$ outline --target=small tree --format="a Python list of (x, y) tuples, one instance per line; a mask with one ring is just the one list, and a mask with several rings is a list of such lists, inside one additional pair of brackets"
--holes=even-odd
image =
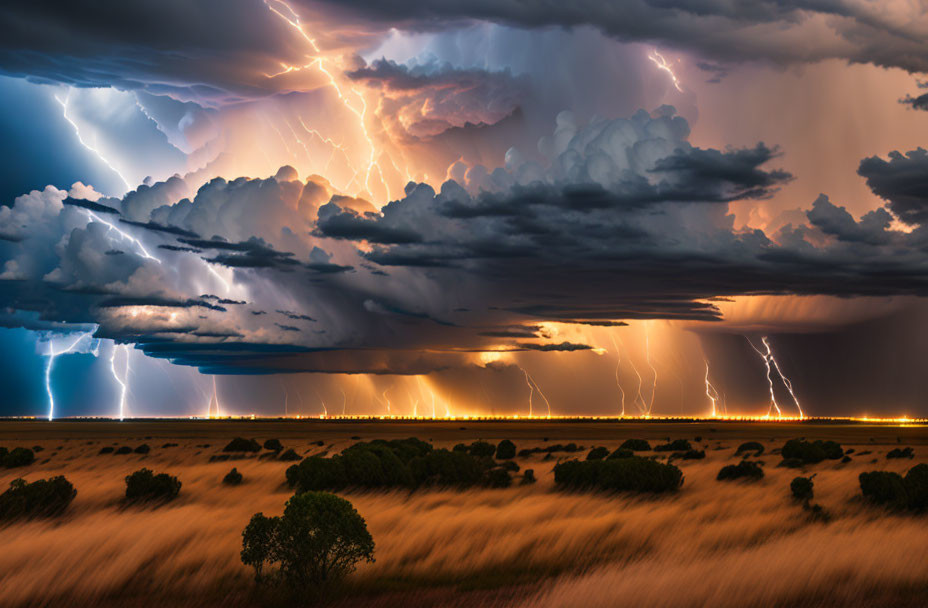
[(307, 492), (294, 496), (287, 503), (282, 517), (269, 518), (260, 513), (255, 515), (244, 530), (241, 557), (243, 563), (254, 567), (257, 580), (265, 580), (264, 569), (267, 564), (279, 564), (273, 576), (278, 578), (294, 592), (298, 592), (320, 587), (353, 571), (360, 560), (373, 561), (374, 543), (364, 520), (347, 500), (326, 492)]
[(229, 473), (227, 473), (223, 479), (223, 484), (228, 485), (240, 485), (243, 480), (243, 476), (234, 466)]
[(176, 477), (163, 473), (155, 474), (149, 469), (143, 468), (125, 477), (126, 485), (125, 499), (129, 502), (162, 501), (166, 502), (175, 499), (179, 493), (182, 484)]

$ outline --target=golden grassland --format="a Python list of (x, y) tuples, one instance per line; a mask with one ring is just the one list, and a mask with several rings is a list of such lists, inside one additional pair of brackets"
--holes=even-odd
[[(65, 516), (52, 520), (17, 522), (0, 528), (0, 606), (259, 606), (263, 603), (239, 557), (241, 532), (253, 513), (279, 514), (291, 493), (283, 482), (287, 463), (257, 458), (209, 463), (231, 437), (277, 438), (302, 454), (340, 451), (355, 439), (419, 437), (442, 447), (477, 440), (513, 439), (519, 449), (572, 441), (587, 447), (616, 447), (626, 439), (700, 438), (708, 457), (701, 461), (677, 461), (686, 478), (678, 494), (658, 498), (556, 491), (551, 470), (557, 460), (537, 455), (516, 462), (535, 471), (538, 484), (501, 489), (365, 492), (343, 492), (365, 518), (376, 543), (375, 563), (362, 565), (328, 603), (347, 606), (622, 606), (924, 606), (928, 595), (928, 518), (887, 513), (860, 501), (857, 474), (870, 469), (903, 471), (928, 459), (928, 429), (920, 426), (784, 423), (659, 423), (244, 421), (44, 422), (0, 421), (0, 446), (43, 447), (34, 466), (0, 471), (0, 487), (19, 476), (31, 480), (64, 474), (79, 491)], [(769, 453), (791, 437), (833, 439), (856, 450), (849, 464), (827, 461), (801, 471), (777, 467), (780, 457)], [(143, 467), (175, 475), (184, 483), (179, 499), (158, 508), (122, 506), (125, 475)], [(735, 462), (734, 449), (748, 439), (764, 443), (765, 479), (755, 484), (715, 481), (719, 467)], [(815, 472), (815, 501), (831, 514), (830, 522), (814, 521), (790, 496), (788, 485), (793, 476)], [(98, 454), (101, 446), (141, 445), (151, 445), (149, 455)], [(885, 460), (885, 452), (902, 444), (915, 447), (916, 460)], [(238, 487), (223, 487), (221, 479), (235, 465), (246, 480)]]

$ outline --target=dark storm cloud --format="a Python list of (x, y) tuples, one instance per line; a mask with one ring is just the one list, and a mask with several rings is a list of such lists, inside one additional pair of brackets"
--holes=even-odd
[(96, 212), (102, 213), (119, 215), (119, 210), (109, 206), (83, 199), (77, 199), (69, 197), (63, 201), (63, 205), (69, 205), (86, 209)]
[(176, 308), (188, 308), (197, 307), (204, 308), (220, 312), (225, 312), (228, 310), (221, 306), (213, 304), (205, 300), (199, 299), (176, 300), (176, 299), (153, 297), (117, 297), (104, 300), (96, 305), (101, 308), (109, 308), (132, 307), (146, 306)]
[(385, 223), (360, 214), (351, 209), (342, 209), (334, 203), (329, 203), (320, 208), (317, 229), (321, 235), (334, 238), (351, 239), (361, 239), (374, 243), (412, 243), (421, 241), (423, 237), (411, 228), (394, 228)]
[[(781, 63), (800, 63), (832, 58), (904, 69), (911, 72), (928, 72), (928, 47), (925, 22), (927, 8), (920, 4), (889, 6), (884, 3), (862, 3), (843, 0), (808, 0), (792, 1), (758, 0), (735, 2), (712, 0), (693, 2), (682, 0), (628, 0), (617, 4), (609, 0), (589, 0), (557, 3), (537, 1), (491, 0), (464, 2), (457, 0), (403, 0), (387, 3), (370, 0), (327, 0), (336, 14), (356, 16), (410, 29), (437, 30), (463, 21), (482, 20), (529, 28), (553, 26), (571, 27), (590, 25), (622, 41), (651, 42), (688, 50), (722, 61), (765, 60)], [(804, 39), (802, 44), (796, 44), (797, 37)]]
[(928, 111), (928, 93), (917, 96), (918, 97), (907, 96), (899, 102), (907, 105), (916, 110)]
[(888, 161), (876, 156), (863, 159), (858, 168), (858, 174), (865, 178), (869, 187), (874, 193), (887, 201), (890, 209), (903, 221), (909, 224), (925, 224), (928, 220), (928, 152), (922, 147), (904, 154), (897, 151), (891, 152)]
[[(163, 225), (153, 221), (143, 222), (138, 222), (121, 218), (120, 222), (126, 224), (142, 228), (156, 232), (160, 232), (190, 239), (198, 239), (200, 235), (190, 231), (174, 226)], [(175, 246), (163, 246), (164, 249), (182, 250)]]
[(545, 344), (527, 343), (518, 343), (517, 346), (522, 349), (529, 350), (534, 350), (542, 352), (571, 352), (585, 350), (591, 350), (593, 347), (589, 345), (566, 342), (558, 343), (549, 343)]

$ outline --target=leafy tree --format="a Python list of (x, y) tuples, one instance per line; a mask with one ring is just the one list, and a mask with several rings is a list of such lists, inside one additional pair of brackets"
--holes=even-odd
[(242, 562), (254, 568), (257, 580), (264, 580), (264, 568), (275, 563), (278, 567), (270, 578), (279, 580), (294, 592), (301, 592), (320, 587), (353, 571), (361, 560), (373, 561), (374, 543), (364, 520), (348, 500), (324, 492), (307, 492), (293, 496), (287, 503), (282, 516), (269, 518), (260, 513), (255, 515), (243, 532)]
[(162, 501), (170, 501), (177, 497), (182, 484), (178, 479), (165, 473), (155, 474), (147, 468), (143, 468), (125, 477), (126, 485), (125, 499), (129, 502)]
[(907, 508), (909, 502), (904, 480), (902, 476), (894, 472), (878, 471), (862, 472), (858, 478), (863, 496), (876, 504), (880, 504), (899, 509)]
[(497, 446), (495, 456), (497, 460), (509, 460), (515, 458), (516, 454), (516, 447), (514, 443), (507, 439), (503, 439)]
[(10, 488), (0, 495), (0, 520), (9, 520), (30, 517), (51, 517), (56, 516), (63, 512), (73, 500), (77, 493), (71, 483), (62, 476), (57, 476), (49, 479), (39, 480), (29, 483), (22, 479), (16, 479), (11, 482)]

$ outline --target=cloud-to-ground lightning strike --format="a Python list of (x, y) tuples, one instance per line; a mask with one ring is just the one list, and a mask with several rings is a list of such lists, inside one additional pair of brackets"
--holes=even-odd
[(758, 349), (749, 338), (746, 338), (750, 345), (762, 358), (764, 362), (766, 370), (766, 378), (768, 383), (770, 396), (770, 403), (766, 417), (769, 418), (771, 414), (771, 409), (775, 409), (778, 417), (782, 417), (782, 413), (776, 400), (773, 381), (771, 375), (771, 365), (767, 354)]
[[(110, 360), (110, 366), (113, 377), (120, 387), (120, 392), (118, 408), (118, 418), (121, 422), (125, 418), (128, 386), (128, 378), (130, 370), (128, 345), (120, 345), (114, 344)], [(124, 362), (123, 379), (120, 379), (116, 369), (116, 356), (119, 351), (124, 352)]]
[(614, 346), (616, 354), (616, 364), (614, 373), (615, 377), (616, 385), (620, 393), (621, 405), (621, 411), (620, 416), (625, 417), (625, 392), (621, 385), (619, 377), (619, 369), (621, 361), (621, 354), (614, 336), (610, 333), (610, 337)]
[(215, 374), (212, 377), (213, 391), (208, 406), (207, 419), (220, 417), (220, 407), (218, 399), (218, 393)]
[(652, 61), (660, 70), (666, 71), (669, 75), (675, 88), (680, 92), (684, 92), (677, 77), (673, 71), (670, 63), (655, 49), (648, 55), (648, 59)]
[(529, 407), (529, 411), (528, 415), (530, 419), (533, 415), (533, 399), (534, 389), (531, 382), (530, 383), (528, 372), (523, 368), (522, 370), (524, 374), (526, 383), (530, 390), (528, 402)]
[(790, 380), (782, 372), (779, 365), (774, 356), (767, 337), (765, 335), (761, 340), (765, 347), (767, 356), (781, 380), (781, 381), (787, 389), (797, 409), (800, 418), (805, 418), (800, 404), (795, 394)]
[(719, 393), (711, 383), (709, 376), (710, 375), (708, 358), (705, 361), (705, 379), (706, 395), (711, 403), (711, 417), (716, 417), (718, 414), (717, 404), (720, 398)]
[(650, 416), (652, 411), (656, 395), (656, 388), (658, 380), (658, 376), (657, 371), (651, 360), (650, 345), (649, 330), (650, 322), (646, 322), (645, 327), (646, 361), (652, 372), (653, 376), (652, 388), (650, 401), (647, 406), (646, 416)]
[(48, 420), (52, 421), (54, 417), (55, 404), (53, 391), (51, 385), (51, 375), (55, 361), (58, 356), (72, 352), (78, 345), (84, 339), (92, 336), (92, 331), (82, 333), (64, 349), (56, 352), (53, 340), (49, 340), (48, 344), (49, 350), (46, 357), (48, 357), (45, 372), (45, 382), (49, 403)]

